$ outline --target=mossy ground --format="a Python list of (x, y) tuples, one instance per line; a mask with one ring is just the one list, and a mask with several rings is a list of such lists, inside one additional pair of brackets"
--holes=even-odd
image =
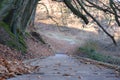
[[(17, 36), (12, 33), (10, 29), (9, 25), (5, 24), (7, 23), (1, 22), (0, 23), (0, 27), (4, 28), (5, 31), (3, 32), (6, 32), (9, 37), (9, 39), (6, 38), (5, 42), (2, 44), (4, 44), (12, 48), (14, 48), (22, 52), (22, 53), (26, 53), (26, 48), (27, 50), (26, 44), (24, 40), (24, 37), (22, 35), (18, 34)], [(2, 37), (3, 38), (5, 35), (2, 36)]]

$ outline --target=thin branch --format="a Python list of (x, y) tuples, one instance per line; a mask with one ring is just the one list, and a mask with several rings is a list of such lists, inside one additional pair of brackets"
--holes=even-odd
[[(94, 8), (101, 10), (106, 13), (108, 12), (109, 13), (115, 15), (115, 13), (113, 11), (109, 10), (107, 9), (109, 8), (104, 9), (104, 8), (97, 5), (88, 0), (86, 0), (89, 4), (93, 5), (93, 9)], [(120, 16), (118, 15), (116, 16), (120, 18)]]
[(77, 1), (86, 14), (93, 19), (102, 30), (112, 39), (113, 43), (117, 46), (117, 44), (114, 38), (114, 36), (113, 36), (107, 32), (99, 22), (87, 11), (79, 0), (77, 0)]
[(69, 0), (64, 0), (64, 2), (71, 11), (76, 15), (82, 19), (83, 19), (86, 24), (90, 23), (89, 22), (86, 16), (81, 13), (80, 11), (76, 10)]
[(118, 18), (117, 11), (115, 9), (114, 5), (115, 5), (113, 1), (114, 0), (108, 0), (111, 2), (109, 3), (114, 13), (114, 16), (116, 21), (119, 26), (120, 26), (120, 23)]

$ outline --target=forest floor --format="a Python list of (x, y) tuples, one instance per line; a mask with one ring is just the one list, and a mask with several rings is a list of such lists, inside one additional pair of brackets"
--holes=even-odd
[(15, 77), (16, 75), (27, 74), (32, 72), (38, 67), (36, 66), (32, 66), (24, 64), (23, 61), (26, 60), (40, 57), (44, 57), (52, 55), (54, 55), (54, 53), (46, 46), (48, 45), (44, 45), (40, 43), (36, 42), (32, 39), (28, 38), (27, 41), (29, 41), (27, 44), (29, 43), (29, 49), (28, 47), (29, 52), (24, 54), (24, 55), (20, 52), (14, 49), (12, 49), (5, 45), (0, 44), (0, 80), (4, 80), (11, 77)]
[[(33, 31), (33, 25), (31, 31), (39, 33), (39, 34), (43, 39), (46, 43), (47, 44), (44, 44), (35, 39), (35, 37), (29, 37), (26, 39), (27, 47), (28, 47), (27, 54), (21, 55), (21, 53), (4, 45), (0, 44), (0, 80), (5, 80), (7, 77), (7, 80), (120, 80), (120, 68), (119, 68), (115, 66), (114, 69), (110, 67), (106, 67), (98, 64), (94, 64), (81, 58), (77, 59), (76, 57), (72, 57), (71, 55), (76, 53), (77, 50), (81, 47), (87, 42), (91, 42), (91, 40), (93, 40), (98, 41), (100, 45), (98, 46), (101, 53), (105, 52), (104, 48), (106, 48), (105, 44), (106, 45), (107, 45), (107, 50), (105, 54), (109, 55), (114, 56), (120, 57), (119, 47), (117, 50), (116, 50), (112, 43), (112, 41), (102, 32), (101, 31), (98, 35), (97, 29), (96, 31), (94, 27), (84, 27), (83, 25), (76, 23), (77, 22), (75, 19), (75, 23), (76, 24), (72, 24), (74, 21), (68, 23), (70, 23), (70, 24), (62, 26), (55, 24), (55, 21), (47, 17), (49, 16), (42, 16), (38, 13), (36, 17), (39, 20), (35, 21), (35, 28)], [(42, 17), (47, 19), (45, 20), (40, 20), (39, 18)], [(55, 18), (59, 21), (60, 18)], [(71, 19), (67, 21), (71, 21)], [(95, 44), (97, 45), (97, 41)], [(44, 11), (43, 14), (45, 14)], [(79, 19), (78, 22), (80, 22)], [(101, 36), (105, 35), (104, 36), (104, 37)], [(99, 48), (102, 47), (102, 49)], [(10, 78), (13, 77), (15, 78)]]
[(24, 54), (20, 52), (5, 45), (1, 44), (0, 45), (0, 80), (5, 80), (6, 78), (15, 77), (17, 75), (19, 75), (33, 72), (37, 67), (38, 66), (32, 66), (24, 64), (23, 61), (26, 60), (36, 58), (42, 57), (46, 57), (52, 55), (54, 55), (53, 51), (49, 48), (47, 44), (44, 44), (39, 41), (32, 36), (28, 36), (30, 37), (27, 37), (26, 42), (28, 48), (27, 49), (27, 53), (24, 53)]
[(116, 70), (108, 68), (104, 66), (96, 65), (98, 64), (93, 64), (89, 62), (85, 61), (81, 59), (77, 59), (74, 57), (69, 56), (65, 54), (57, 54), (54, 56), (50, 56), (46, 58), (41, 59), (39, 58), (34, 59), (25, 61), (26, 64), (29, 64), (33, 66), (38, 66), (38, 68), (34, 73), (28, 74), (17, 76), (13, 78), (7, 79), (8, 80), (120, 80), (120, 78), (118, 72)]
[[(45, 45), (42, 44), (37, 42), (32, 39), (28, 38), (27, 43), (29, 46), (30, 51), (33, 53), (35, 52), (35, 54), (28, 55), (31, 54), (29, 53), (25, 58), (30, 60), (23, 62), (28, 65), (27, 66), (25, 65), (20, 67), (18, 66), (23, 65), (23, 63), (14, 61), (16, 62), (11, 63), (8, 61), (6, 67), (6, 60), (3, 64), (4, 66), (0, 66), (4, 73), (8, 72), (8, 74), (3, 75), (4, 77), (0, 79), (3, 80), (5, 79), (3, 78), (14, 77), (14, 78), (7, 79), (10, 80), (49, 80), (90, 80), (88, 79), (95, 80), (118, 80), (120, 79), (119, 75), (119, 71), (116, 71), (116, 69), (111, 69), (111, 68), (95, 64), (85, 61), (82, 59), (76, 59), (73, 57), (71, 57), (71, 54), (75, 53), (76, 49), (80, 47), (84, 41), (85, 40), (82, 40), (83, 42), (79, 41), (76, 36), (72, 36), (75, 35), (79, 35), (80, 34), (76, 34), (76, 30), (70, 33), (74, 35), (69, 35), (67, 32), (63, 32), (59, 31), (57, 27), (52, 27), (51, 29), (50, 25), (48, 28), (47, 26), (42, 24), (42, 27), (38, 26), (36, 31), (40, 34), (47, 44)], [(4, 50), (1, 46), (1, 51), (5, 52), (3, 53), (11, 52), (11, 50), (7, 47), (4, 48)], [(63, 54), (56, 54), (55, 56), (51, 56), (49, 55), (54, 55), (53, 53), (65, 53)], [(42, 56), (50, 56), (48, 57), (42, 59), (39, 57), (44, 57)], [(48, 49), (53, 49), (54, 52), (52, 53), (50, 52), (52, 51)], [(17, 76), (17, 75), (21, 75), (22, 76)], [(35, 59), (31, 59), (32, 58), (36, 58)], [(10, 59), (14, 58), (12, 57), (13, 58), (8, 58)], [(15, 64), (12, 66), (10, 65)], [(51, 46), (47, 46), (48, 45), (50, 45)], [(13, 52), (11, 53), (16, 53), (14, 52)], [(27, 56), (29, 57), (27, 58), (26, 58)], [(17, 56), (17, 53), (16, 54)], [(28, 66), (29, 65), (31, 66)], [(16, 68), (13, 68), (14, 67)]]
[[(119, 71), (116, 70), (116, 68), (112, 69), (110, 67), (106, 67), (98, 64), (94, 64), (91, 62), (86, 61), (81, 58), (82, 59), (78, 59), (72, 56), (71, 54), (76, 51), (75, 49), (79, 47), (81, 43), (73, 36), (57, 31), (54, 30), (54, 28), (45, 27), (41, 27), (44, 29), (40, 29), (36, 32), (40, 33), (40, 34), (47, 44), (50, 45), (49, 48), (52, 48), (55, 54), (56, 53), (63, 53), (61, 54), (56, 54), (56, 55), (49, 53), (48, 47), (44, 47), (47, 46), (37, 42), (32, 39), (28, 39), (27, 41), (30, 47), (29, 49), (33, 52), (37, 52), (34, 54), (29, 55), (32, 56), (32, 55), (35, 57), (31, 57), (27, 58), (30, 60), (25, 60), (24, 62), (25, 64), (19, 61), (14, 61), (14, 59), (12, 63), (8, 61), (7, 64), (7, 66), (1, 66), (3, 71), (4, 68), (3, 74), (6, 71), (8, 71), (8, 74), (5, 74), (3, 78), (1, 78), (1, 80), (5, 80), (4, 77), (9, 79), (6, 80), (89, 80), (89, 79), (92, 80), (118, 80), (120, 79), (119, 74), (120, 76)], [(6, 50), (7, 47), (5, 47), (5, 51), (4, 53), (8, 52), (15, 53), (10, 50), (9, 52), (9, 48)], [(4, 50), (1, 46), (1, 51)], [(48, 56), (50, 57), (42, 57), (44, 56)], [(14, 58), (12, 56), (12, 58), (8, 58), (10, 59)], [(40, 44), (42, 45), (40, 48)], [(38, 49), (42, 49), (42, 51), (40, 50)], [(2, 65), (6, 65), (6, 63)], [(8, 78), (10, 77), (14, 77), (12, 78)], [(49, 56), (51, 55), (53, 55), (53, 56)], [(35, 59), (30, 59), (33, 58)], [(30, 49), (31, 48), (33, 49)], [(24, 66), (21, 66), (22, 65)]]
[[(119, 47), (114, 46), (114, 45), (110, 39), (107, 37), (109, 36), (103, 35), (103, 32), (99, 33), (94, 29), (96, 28), (90, 27), (80, 28), (80, 30), (78, 26), (80, 25), (64, 26), (57, 26), (54, 24), (48, 24), (53, 22), (49, 19), (46, 20), (40, 20), (36, 21), (35, 26), (35, 30), (42, 36), (45, 41), (46, 42), (50, 45), (55, 52), (56, 53), (70, 53), (68, 54), (74, 53), (72, 54), (76, 53), (76, 52), (79, 48), (85, 46), (83, 45), (88, 45), (88, 47), (92, 47), (99, 52), (100, 52), (100, 54), (110, 55), (111, 56), (120, 57), (120, 53), (119, 51), (120, 47), (118, 46)], [(91, 43), (90, 44), (90, 45), (87, 44)]]
[[(111, 39), (97, 26), (90, 18), (90, 23), (87, 25), (85, 25), (83, 21), (79, 18), (72, 14), (68, 8), (62, 3), (55, 2), (53, 1), (46, 0), (42, 0), (39, 2), (45, 5), (38, 4), (36, 12), (35, 21), (35, 31), (36, 31), (41, 34), (48, 44), (50, 44), (52, 48), (53, 48), (56, 53), (62, 52), (67, 53), (75, 53), (76, 49), (77, 49), (84, 46), (85, 45), (89, 45), (86, 43), (90, 43), (90, 44), (89, 48), (93, 47), (96, 50), (102, 54), (118, 57), (120, 57), (120, 39), (119, 41), (120, 36), (118, 35), (115, 36), (115, 34), (120, 34), (120, 28), (116, 27), (116, 25), (112, 23), (113, 24), (109, 27), (105, 26), (107, 24), (103, 24), (104, 28), (112, 35), (114, 36), (118, 44), (117, 48), (113, 43)], [(99, 15), (101, 17), (102, 19), (103, 14), (104, 13), (99, 13), (102, 15)], [(98, 14), (95, 13), (96, 17), (97, 15), (98, 17)]]

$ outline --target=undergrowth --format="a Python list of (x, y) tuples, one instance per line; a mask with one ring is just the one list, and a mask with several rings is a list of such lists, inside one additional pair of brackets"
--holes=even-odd
[[(23, 52), (21, 53), (26, 53), (27, 50), (25, 49), (27, 49), (26, 44), (24, 40), (24, 37), (21, 35), (16, 36), (19, 38), (17, 40), (16, 37), (11, 31), (9, 25), (8, 25), (4, 22), (0, 22), (0, 27), (4, 28), (6, 35), (8, 35), (10, 39), (6, 39), (5, 42), (1, 43), (4, 44), (12, 48), (18, 49), (16, 50)], [(3, 38), (5, 35), (2, 36), (2, 37)]]
[(80, 55), (82, 52), (83, 57), (91, 58), (91, 59), (99, 61), (106, 62), (112, 64), (120, 65), (120, 58), (108, 55), (106, 55), (97, 51), (98, 47), (99, 48), (95, 42), (87, 42), (85, 45), (79, 48), (79, 52), (81, 52)]

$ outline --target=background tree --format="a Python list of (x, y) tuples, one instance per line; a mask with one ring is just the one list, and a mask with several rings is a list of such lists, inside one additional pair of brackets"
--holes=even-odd
[[(106, 16), (107, 15), (111, 15), (115, 17), (114, 18), (115, 24), (116, 22), (119, 27), (120, 25), (120, 1), (118, 0), (73, 0), (71, 1), (67, 0), (63, 0), (65, 4), (66, 4), (69, 9), (71, 9), (72, 12), (79, 17), (87, 24), (89, 23), (89, 19), (91, 18), (104, 32), (110, 37), (115, 45), (117, 45), (117, 44), (115, 40), (113, 35), (112, 35), (108, 32), (107, 31), (104, 27), (92, 13), (88, 8), (89, 8), (93, 9), (91, 8), (98, 9), (94, 11), (95, 14), (97, 10), (100, 11), (104, 12)], [(89, 16), (90, 18), (88, 18)]]
[[(120, 7), (119, 9), (120, 4), (119, 6), (120, 1), (118, 0), (103, 0), (105, 1), (101, 0), (55, 0), (61, 2), (61, 1), (65, 1), (64, 2), (71, 11), (85, 22), (85, 24), (88, 24), (91, 19), (107, 34), (112, 40), (115, 45), (117, 45), (116, 40), (115, 42), (114, 36), (109, 33), (110, 32), (106, 30), (104, 26), (105, 25), (102, 25), (100, 21), (99, 22), (98, 18), (102, 19), (102, 17), (96, 17), (96, 14), (94, 17), (94, 13), (95, 13), (99, 12), (100, 13), (97, 13), (102, 15), (100, 12), (103, 12), (105, 16), (103, 17), (106, 17), (106, 15), (110, 15), (108, 16), (112, 15), (112, 17), (114, 16), (113, 20), (115, 21), (113, 22), (119, 26), (120, 26), (120, 20), (119, 22), (120, 18), (120, 9), (119, 11)], [(110, 19), (110, 22), (109, 20), (105, 20), (110, 24), (111, 18), (107, 18)], [(106, 25), (109, 26), (110, 26), (110, 25)]]

